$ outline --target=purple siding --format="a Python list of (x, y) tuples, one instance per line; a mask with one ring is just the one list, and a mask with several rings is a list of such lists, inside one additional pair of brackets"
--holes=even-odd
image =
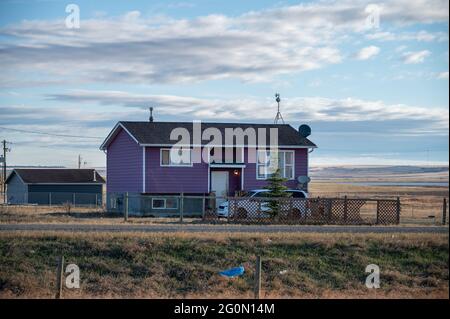
[(107, 150), (107, 192), (142, 192), (142, 149), (124, 130), (120, 129), (119, 133), (110, 144)]
[[(145, 154), (145, 164), (146, 184), (145, 193), (208, 193), (208, 164), (204, 163), (199, 164), (195, 164), (191, 167), (160, 167), (160, 148), (156, 147), (147, 147)], [(107, 150), (107, 192), (143, 192), (142, 168), (143, 158), (143, 148), (136, 143), (124, 130), (120, 129), (119, 133), (110, 144)], [(247, 167), (243, 169), (244, 179), (244, 190), (249, 190), (263, 187), (267, 185), (266, 181), (256, 179), (256, 163), (245, 163)], [(307, 175), (308, 149), (295, 149), (295, 177), (302, 175)], [(231, 194), (240, 189), (241, 176), (237, 176), (233, 175), (233, 170), (230, 170), (229, 190)], [(295, 188), (297, 184), (296, 180), (292, 180), (285, 183), (289, 187)], [(245, 150), (245, 160), (248, 162), (248, 150)]]
[(150, 148), (146, 148), (146, 192), (149, 193), (208, 193), (208, 165), (204, 163), (199, 164), (195, 164), (191, 167), (160, 167), (160, 148)]
[[(267, 185), (267, 181), (263, 180), (257, 180), (256, 175), (256, 163), (246, 163), (246, 167), (244, 170), (244, 190), (248, 191), (249, 190), (262, 188)], [(308, 149), (295, 149), (294, 161), (295, 161), (294, 175), (295, 179), (301, 175), (307, 175), (308, 167)], [(286, 186), (290, 188), (297, 188), (297, 180), (291, 180), (286, 182)], [(248, 161), (248, 150), (245, 150), (245, 160)]]

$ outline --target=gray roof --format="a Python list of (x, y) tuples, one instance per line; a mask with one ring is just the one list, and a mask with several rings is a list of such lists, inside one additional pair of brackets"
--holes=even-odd
[[(25, 183), (32, 184), (41, 184), (39, 183), (51, 184), (55, 183), (56, 184), (92, 184), (105, 183), (105, 180), (93, 169), (16, 169), (11, 172), (6, 181), (7, 182), (16, 172)], [(94, 181), (94, 171), (96, 177)]]
[[(171, 145), (177, 142), (170, 139), (170, 134), (174, 128), (184, 128), (188, 130), (190, 134), (192, 143), (193, 122), (140, 122), (122, 121), (117, 124), (122, 126), (136, 139), (139, 144), (152, 145)], [(270, 131), (271, 128), (278, 128), (278, 145), (283, 146), (289, 146), (316, 147), (316, 145), (308, 139), (301, 136), (298, 131), (288, 124), (265, 124), (243, 123), (217, 123), (201, 122), (202, 133), (206, 128), (215, 128), (219, 129), (223, 137), (225, 136), (225, 128), (240, 128), (244, 130), (248, 128), (253, 128), (258, 134), (258, 128), (266, 128), (266, 143), (269, 143)], [(102, 149), (106, 148), (108, 144), (108, 139), (114, 134), (110, 134), (102, 145)], [(247, 145), (247, 138), (244, 143)], [(208, 142), (202, 141), (206, 144)]]

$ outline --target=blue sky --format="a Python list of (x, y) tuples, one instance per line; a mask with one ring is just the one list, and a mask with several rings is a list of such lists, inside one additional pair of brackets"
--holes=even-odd
[[(311, 138), (319, 147), (312, 155), (312, 165), (337, 164), (448, 164), (449, 99), (448, 80), (448, 1), (435, 0), (333, 1), (44, 1), (3, 0), (0, 5), (0, 137), (12, 142), (9, 163), (13, 165), (53, 165), (76, 166), (78, 153), (82, 155), (88, 166), (105, 166), (105, 156), (98, 148), (103, 139), (118, 120), (148, 120), (148, 106), (154, 106), (156, 120), (178, 120), (272, 122), (276, 112), (275, 92), (282, 94), (281, 110), (286, 122), (296, 127), (305, 122), (313, 128)], [(65, 8), (70, 2), (78, 5), (80, 12), (80, 29), (67, 29)], [(367, 16), (379, 17), (379, 24), (367, 23)], [(49, 133), (35, 134), (27, 131)]]

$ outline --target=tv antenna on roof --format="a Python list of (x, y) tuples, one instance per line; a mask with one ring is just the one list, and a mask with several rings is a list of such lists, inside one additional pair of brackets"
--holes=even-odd
[(284, 120), (281, 114), (280, 109), (280, 103), (281, 99), (280, 98), (280, 94), (278, 93), (276, 93), (275, 96), (276, 99), (275, 99), (278, 105), (278, 108), (276, 116), (274, 120), (274, 124), (278, 124), (279, 120), (280, 121), (285, 125)]

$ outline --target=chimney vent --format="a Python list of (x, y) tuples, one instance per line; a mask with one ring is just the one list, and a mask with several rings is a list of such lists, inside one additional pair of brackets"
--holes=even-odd
[(153, 107), (151, 107), (149, 108), (150, 112), (149, 122), (153, 122), (154, 118), (153, 120)]

